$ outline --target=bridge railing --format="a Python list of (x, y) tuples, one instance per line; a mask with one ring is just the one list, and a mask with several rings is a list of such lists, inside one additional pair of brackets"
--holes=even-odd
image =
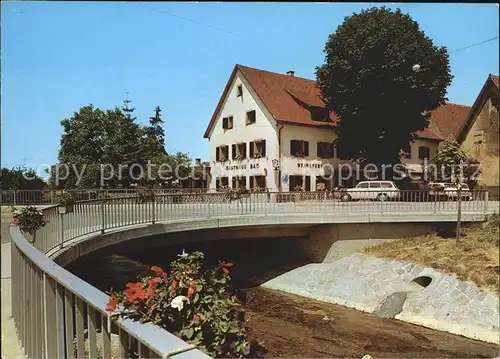
[[(211, 218), (236, 215), (256, 215), (317, 214), (332, 215), (383, 214), (402, 215), (419, 213), (432, 215), (442, 213), (458, 213), (458, 201), (431, 196), (427, 191), (401, 191), (398, 197), (383, 198), (360, 192), (349, 192), (351, 199), (344, 198), (347, 192), (340, 192), (327, 194), (316, 192), (271, 192), (244, 194), (220, 192), (216, 193), (192, 194), (156, 194), (152, 196), (133, 195), (76, 202), (73, 213), (59, 215), (55, 206), (44, 209), (45, 217), (48, 222), (47, 226), (38, 232), (35, 245), (40, 251), (46, 253), (77, 237), (96, 232), (104, 232), (114, 228), (131, 225), (194, 218)], [(460, 205), (462, 213), (488, 213), (488, 191), (474, 191), (462, 200)]]
[[(82, 235), (107, 231), (120, 226), (193, 218), (206, 218), (239, 215), (262, 215), (313, 214), (336, 215), (385, 214), (425, 213), (429, 214), (457, 212), (458, 201), (445, 201), (424, 191), (401, 191), (397, 197), (367, 197), (366, 192), (351, 193), (351, 198), (345, 198), (345, 193), (296, 192), (286, 193), (269, 191), (261, 193), (241, 193), (227, 192), (192, 194), (162, 193), (151, 196), (138, 193), (76, 202), (72, 213), (60, 215), (55, 205), (44, 209), (44, 214), (49, 223), (37, 233), (32, 246), (16, 227), (11, 228), (12, 238), (12, 301), (13, 315), (20, 340), (27, 357), (46, 358), (56, 358), (85, 357), (96, 358), (96, 352), (104, 353), (104, 358), (109, 357), (114, 335), (117, 341), (117, 348), (123, 357), (127, 357), (129, 349), (139, 353), (142, 358), (171, 356), (180, 351), (190, 350), (190, 356), (207, 357), (172, 334), (152, 325), (123, 320), (111, 320), (105, 310), (108, 296), (51, 261), (45, 254)], [(488, 212), (488, 192), (476, 191), (461, 202), (462, 212), (483, 214)]]

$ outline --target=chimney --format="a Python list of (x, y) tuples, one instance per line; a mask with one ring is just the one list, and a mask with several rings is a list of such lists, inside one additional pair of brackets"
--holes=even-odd
[(286, 74), (291, 77), (294, 77), (294, 71), (292, 70), (289, 71), (288, 70)]
[(195, 160), (195, 164), (196, 166), (200, 166), (201, 164), (201, 158), (196, 158)]

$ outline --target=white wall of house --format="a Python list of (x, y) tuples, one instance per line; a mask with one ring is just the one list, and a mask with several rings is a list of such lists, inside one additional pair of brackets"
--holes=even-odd
[[(277, 135), (276, 124), (260, 100), (255, 94), (241, 74), (237, 74), (234, 79), (226, 98), (217, 117), (217, 120), (211, 132), (209, 140), (211, 172), (212, 178), (210, 188), (215, 190), (218, 177), (227, 177), (231, 187), (233, 177), (247, 176), (247, 188), (250, 188), (250, 176), (267, 175), (266, 187), (272, 189), (277, 187), (271, 160), (277, 158)], [(258, 159), (250, 159), (250, 141), (266, 139), (266, 156)], [(233, 160), (231, 154), (233, 144), (246, 142), (247, 159)], [(229, 145), (229, 158), (223, 162), (216, 162), (216, 148), (222, 145)], [(246, 126), (246, 111), (256, 110), (256, 122)], [(223, 130), (223, 117), (233, 116), (233, 129)], [(243, 96), (237, 97), (237, 89), (240, 84), (243, 89)]]
[(439, 146), (440, 141), (421, 138), (417, 138), (411, 144), (411, 157), (402, 157), (401, 160), (402, 163), (415, 166), (411, 167), (418, 168), (415, 165), (424, 165), (424, 160), (419, 157), (419, 147), (427, 147), (430, 151), (430, 155), (427, 161), (427, 163), (437, 154)]
[[(310, 187), (312, 191), (316, 190), (316, 180), (317, 176), (323, 176), (329, 179), (329, 173), (325, 173), (328, 169), (337, 170), (339, 164), (344, 162), (335, 158), (319, 158), (317, 155), (317, 146), (318, 142), (333, 142), (337, 137), (333, 129), (309, 127), (293, 125), (284, 125), (281, 131), (281, 142), (282, 188), (285, 192), (290, 189), (290, 180), (285, 177), (295, 175), (310, 176)], [(296, 157), (291, 155), (291, 140), (300, 140), (309, 142), (309, 155), (305, 157)]]

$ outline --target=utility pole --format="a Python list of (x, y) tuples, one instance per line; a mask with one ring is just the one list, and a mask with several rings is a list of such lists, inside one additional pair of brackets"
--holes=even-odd
[(457, 219), (456, 234), (456, 238), (457, 244), (458, 244), (460, 240), (461, 222), (461, 198), (462, 192), (461, 183), (460, 179), (457, 184), (458, 188), (457, 193), (458, 196), (457, 201), (458, 206), (457, 213)]

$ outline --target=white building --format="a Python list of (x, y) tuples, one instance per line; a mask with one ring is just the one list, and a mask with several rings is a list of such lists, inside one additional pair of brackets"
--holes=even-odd
[[(229, 79), (204, 135), (210, 142), (211, 189), (226, 187), (234, 188), (245, 187), (251, 189), (264, 188), (284, 191), (293, 190), (299, 186), (306, 190), (316, 190), (319, 183), (324, 183), (325, 188), (331, 188), (339, 183), (337, 170), (344, 161), (337, 159), (333, 144), (336, 137), (335, 128), (336, 116), (327, 112), (314, 81), (294, 76), (293, 71), (282, 74), (236, 65)], [(426, 158), (430, 158), (437, 150), (437, 146), (443, 138), (443, 128), (433, 123), (428, 128), (419, 133), (420, 138), (411, 145), (411, 157), (404, 158), (403, 162), (418, 166)]]

